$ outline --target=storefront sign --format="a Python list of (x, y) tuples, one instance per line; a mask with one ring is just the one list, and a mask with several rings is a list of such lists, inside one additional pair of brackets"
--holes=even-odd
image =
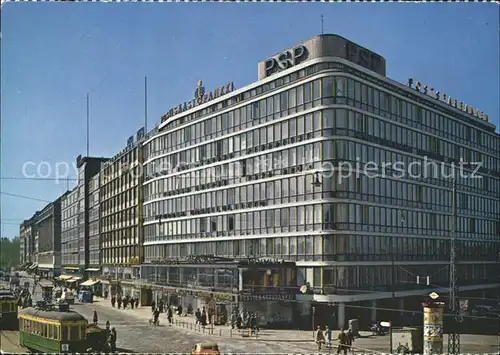
[(292, 49), (287, 50), (276, 56), (269, 59), (265, 61), (265, 69), (266, 77), (277, 72), (288, 69), (300, 63), (307, 58), (308, 52), (306, 46), (300, 45)]
[(474, 108), (471, 105), (465, 104), (462, 102), (457, 102), (457, 99), (447, 95), (446, 93), (441, 93), (433, 88), (428, 88), (428, 85), (423, 86), (418, 80), (415, 84), (415, 87), (412, 86), (414, 82), (412, 78), (408, 78), (408, 86), (415, 89), (416, 91), (421, 92), (435, 99), (448, 104), (450, 106), (458, 109), (463, 112), (467, 113), (479, 119), (486, 120), (488, 123), (489, 119), (488, 114), (484, 114), (484, 112)]
[(241, 297), (243, 301), (270, 301), (289, 300), (294, 299), (294, 295), (289, 293), (280, 293), (278, 294), (242, 294)]
[(170, 117), (205, 103), (234, 91), (234, 83), (232, 82), (220, 87), (209, 93), (205, 93), (205, 89), (203, 85), (201, 80), (197, 82), (197, 87), (194, 94), (194, 99), (179, 105), (171, 109), (162, 117), (161, 122), (163, 122)]

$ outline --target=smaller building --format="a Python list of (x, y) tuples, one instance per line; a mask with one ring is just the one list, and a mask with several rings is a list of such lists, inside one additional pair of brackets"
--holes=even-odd
[(72, 190), (67, 192), (61, 199), (61, 209), (62, 213), (61, 222), (61, 231), (62, 235), (61, 242), (62, 267), (63, 269), (62, 273), (69, 277), (75, 276), (78, 277), (82, 277), (79, 266), (78, 241), (78, 220), (79, 216), (78, 209), (78, 198), (79, 190), (77, 186)]
[(66, 193), (53, 202), (48, 204), (39, 214), (36, 224), (35, 241), (36, 257), (36, 261), (38, 265), (38, 272), (42, 277), (51, 278), (58, 277), (61, 273), (61, 198), (67, 194)]
[(88, 200), (89, 210), (88, 214), (89, 222), (89, 264), (87, 270), (86, 268), (88, 279), (95, 279), (101, 276), (101, 261), (100, 238), (100, 231), (101, 233), (100, 222), (100, 173), (98, 173), (92, 177), (89, 183), (88, 196)]
[(38, 218), (40, 212), (38, 211), (29, 219), (23, 221), (20, 225), (20, 257), (21, 265), (31, 270), (35, 270), (37, 266), (36, 261), (36, 222)]

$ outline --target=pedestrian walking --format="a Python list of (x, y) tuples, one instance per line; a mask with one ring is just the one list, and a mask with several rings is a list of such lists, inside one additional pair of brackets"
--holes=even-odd
[(328, 348), (331, 348), (332, 344), (332, 330), (328, 327), (330, 326), (326, 326), (325, 332), (325, 336)]
[(324, 335), (323, 331), (322, 331), (320, 326), (317, 326), (317, 328), (315, 338), (318, 347), (318, 351), (321, 350), (322, 345), (325, 341)]
[(98, 317), (96, 309), (94, 309), (93, 314), (93, 324), (96, 325), (97, 325), (98, 321)]
[(114, 353), (116, 350), (117, 333), (115, 328), (114, 326), (111, 330), (111, 349)]
[(201, 312), (199, 308), (198, 307), (195, 313), (195, 315), (196, 323), (194, 324), (201, 324)]
[(347, 355), (347, 349), (348, 351), (347, 342), (347, 335), (342, 328), (338, 336), (338, 338), (339, 344), (337, 350), (337, 354), (340, 354), (341, 351), (343, 351), (344, 355)]
[(151, 303), (151, 312), (154, 312), (156, 308), (156, 302), (153, 300)]
[(354, 352), (352, 347), (354, 340), (354, 335), (351, 328), (349, 328), (346, 335), (346, 343), (348, 351)]
[(171, 307), (170, 305), (167, 309), (167, 315), (168, 321), (170, 325), (173, 323), (173, 312)]

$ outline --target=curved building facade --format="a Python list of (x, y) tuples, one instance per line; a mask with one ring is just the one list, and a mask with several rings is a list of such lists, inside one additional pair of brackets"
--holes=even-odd
[[(163, 119), (158, 133), (144, 143), (144, 258), (146, 264), (155, 265), (170, 259), (201, 255), (213, 255), (237, 259), (260, 257), (297, 262), (297, 286), (307, 285), (309, 292), (296, 296), (303, 301), (335, 306), (340, 326), (346, 316), (345, 303), (408, 297), (423, 294), (414, 275), (433, 275), (431, 284), (447, 286), (449, 282), (450, 235), (452, 216), (452, 163), (481, 161), (480, 180), (456, 174), (458, 193), (458, 272), (464, 287), (486, 289), (498, 286), (497, 253), (500, 249), (500, 137), (484, 115), (471, 114), (405, 84), (400, 84), (385, 77), (385, 58), (339, 36), (322, 34), (259, 63), (259, 81), (235, 91), (221, 89), (224, 95), (197, 94), (193, 102), (170, 111)], [(475, 168), (468, 165), (463, 170), (471, 174)], [(298, 310), (306, 318), (307, 309)]]

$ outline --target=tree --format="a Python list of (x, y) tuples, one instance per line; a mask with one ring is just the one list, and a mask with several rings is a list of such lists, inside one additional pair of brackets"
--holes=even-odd
[(8, 267), (17, 266), (19, 265), (20, 253), (20, 241), (18, 237), (16, 237), (11, 240), (5, 237), (0, 239), (0, 267), (4, 268)]

